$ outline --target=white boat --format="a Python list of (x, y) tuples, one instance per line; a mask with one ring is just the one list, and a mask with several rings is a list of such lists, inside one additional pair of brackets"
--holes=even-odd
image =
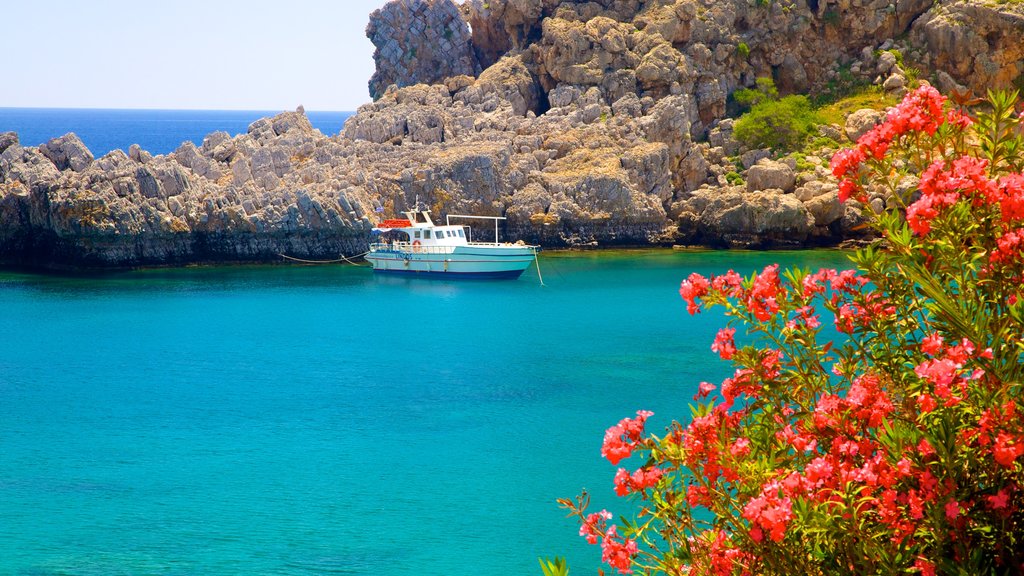
[[(408, 218), (386, 220), (373, 230), (391, 238), (370, 244), (366, 259), (376, 272), (399, 274), (478, 278), (518, 278), (535, 260), (539, 247), (520, 242), (514, 243), (498, 242), (498, 222), (502, 217), (456, 215), (447, 215), (445, 225), (435, 225), (429, 215), (429, 210), (412, 210), (404, 213)], [(495, 242), (473, 242), (471, 227), (451, 223), (451, 218), (463, 218), (495, 220)]]

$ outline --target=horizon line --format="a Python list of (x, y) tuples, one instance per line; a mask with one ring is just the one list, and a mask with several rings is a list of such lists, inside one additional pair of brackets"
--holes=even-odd
[[(262, 109), (256, 108), (235, 109), (225, 108), (164, 108), (130, 107), (125, 108), (111, 107), (67, 106), (0, 106), (0, 110), (64, 110), (87, 111), (151, 111), (155, 112), (164, 111), (176, 112), (180, 111), (185, 112), (189, 111), (202, 112), (248, 112), (271, 113), (294, 112), (297, 107), (289, 109), (269, 108)], [(357, 110), (331, 110), (307, 108), (303, 107), (305, 112), (348, 113), (356, 114)]]

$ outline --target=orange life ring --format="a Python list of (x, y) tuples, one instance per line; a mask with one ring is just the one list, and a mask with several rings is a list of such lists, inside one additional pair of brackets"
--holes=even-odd
[(421, 244), (420, 240), (415, 240), (412, 245), (413, 245), (413, 250), (419, 253)]

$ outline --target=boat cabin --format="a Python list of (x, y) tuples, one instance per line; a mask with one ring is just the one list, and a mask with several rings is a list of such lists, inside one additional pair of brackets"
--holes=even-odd
[(434, 224), (427, 210), (405, 211), (406, 219), (392, 219), (383, 221), (377, 229), (384, 232), (399, 233), (400, 237), (393, 243), (396, 247), (411, 246), (415, 249), (424, 249), (432, 247), (449, 247), (468, 244), (469, 238), (468, 226), (456, 225), (438, 225)]

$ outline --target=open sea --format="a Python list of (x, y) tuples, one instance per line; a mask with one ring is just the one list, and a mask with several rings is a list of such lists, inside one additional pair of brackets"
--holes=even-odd
[[(22, 146), (36, 146), (73, 131), (97, 158), (115, 149), (127, 150), (131, 144), (137, 144), (154, 155), (170, 153), (189, 140), (200, 146), (206, 134), (216, 131), (224, 131), (234, 135), (246, 132), (249, 124), (261, 118), (274, 116), (282, 111), (151, 110), (6, 108), (0, 106), (0, 132), (17, 131)], [(337, 135), (352, 112), (305, 111), (313, 127), (328, 136)]]
[[(585, 543), (554, 500), (590, 490), (594, 507), (625, 513), (629, 506), (613, 495), (614, 468), (599, 456), (603, 430), (640, 409), (654, 410), (649, 429), (659, 432), (673, 418), (687, 418), (689, 402), (701, 380), (720, 381), (731, 370), (708, 349), (723, 319), (715, 312), (688, 316), (677, 286), (690, 273), (750, 272), (771, 263), (812, 268), (849, 266), (841, 252), (681, 252), (650, 250), (541, 254), (542, 287), (532, 268), (516, 281), (452, 281), (386, 277), (355, 266), (252, 266), (157, 269), (85, 277), (0, 273), (0, 576), (185, 575), (540, 575), (537, 556), (566, 556), (574, 576), (597, 574), (601, 551)], [(173, 144), (144, 146), (157, 153), (220, 128), (235, 133), (256, 118), (245, 118), (236, 130), (218, 121), (162, 137)], [(91, 143), (77, 123), (34, 138), (48, 139), (72, 128), (99, 154), (105, 146), (122, 148), (143, 136), (111, 129), (108, 144)]]

